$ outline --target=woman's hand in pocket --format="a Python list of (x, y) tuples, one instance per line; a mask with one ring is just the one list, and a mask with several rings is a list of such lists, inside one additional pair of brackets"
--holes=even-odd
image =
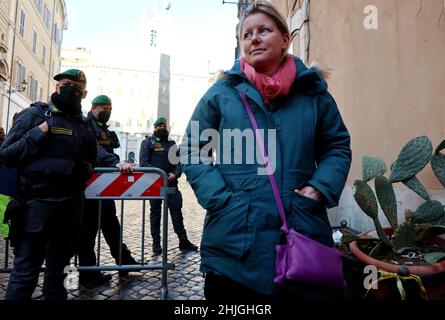
[(314, 200), (322, 202), (322, 198), (323, 199), (321, 194), (318, 190), (311, 186), (306, 186), (300, 189), (295, 189), (294, 192), (298, 193), (303, 196), (310, 198)]

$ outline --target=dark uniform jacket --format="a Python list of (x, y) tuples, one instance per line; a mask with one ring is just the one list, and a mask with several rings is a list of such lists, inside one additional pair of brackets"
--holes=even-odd
[[(175, 142), (170, 140), (162, 140), (155, 135), (146, 137), (146, 138), (141, 144), (140, 154), (140, 158), (139, 162), (141, 167), (154, 167), (162, 169), (167, 175), (171, 173), (175, 174), (176, 178), (173, 182), (170, 182), (170, 187), (177, 187), (177, 180), (180, 176), (182, 172), (180, 164), (172, 164), (169, 160), (169, 151), (172, 154), (176, 154), (177, 150), (177, 146)], [(170, 151), (171, 147), (174, 149)]]
[[(19, 114), (0, 150), (2, 162), (8, 167), (16, 167), (18, 171), (18, 194), (24, 198), (49, 199), (56, 201), (63, 201), (64, 199), (77, 197), (83, 193), (86, 181), (90, 176), (96, 161), (97, 148), (94, 134), (90, 123), (80, 114), (73, 116), (62, 113), (53, 106), (40, 102), (36, 102)], [(47, 120), (49, 131), (45, 136), (37, 126)]]
[(99, 122), (90, 111), (87, 116), (93, 127), (98, 145), (97, 166), (100, 167), (113, 167), (117, 165), (120, 161), (120, 157), (114, 153), (114, 149), (120, 147), (119, 141), (115, 132), (108, 130), (108, 126)]

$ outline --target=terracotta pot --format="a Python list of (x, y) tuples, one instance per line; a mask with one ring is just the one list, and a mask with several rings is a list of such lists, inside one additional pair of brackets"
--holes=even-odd
[[(360, 250), (356, 241), (352, 241), (349, 246), (350, 251), (353, 253), (356, 258), (366, 265), (373, 265), (388, 272), (397, 273), (402, 265), (399, 265), (381, 261), (373, 258), (369, 256)], [(416, 275), (431, 275), (436, 273), (445, 272), (445, 260), (443, 261), (429, 265), (410, 266), (404, 265), (409, 270), (411, 274)], [(385, 232), (390, 236), (393, 232), (393, 228), (384, 228)], [(437, 237), (435, 243), (442, 243), (443, 238)], [(372, 230), (363, 234), (367, 235), (372, 232), (375, 232)]]
[[(420, 276), (421, 279), (424, 284), (428, 298), (434, 300), (441, 300), (445, 299), (445, 260), (437, 263), (429, 265), (408, 266), (404, 265), (411, 274)], [(352, 241), (349, 246), (349, 249), (356, 258), (365, 265), (373, 265), (380, 269), (393, 273), (397, 273), (402, 265), (399, 265), (381, 261), (369, 256), (360, 250), (356, 241)], [(395, 283), (384, 281), (379, 284), (379, 289), (370, 291), (372, 291), (371, 295), (376, 299), (386, 299), (399, 296), (397, 290)], [(429, 242), (445, 245), (445, 239), (441, 236), (432, 238)], [(393, 232), (393, 228), (384, 228), (385, 232), (390, 236)], [(364, 233), (364, 235), (368, 235), (376, 231), (372, 230)]]

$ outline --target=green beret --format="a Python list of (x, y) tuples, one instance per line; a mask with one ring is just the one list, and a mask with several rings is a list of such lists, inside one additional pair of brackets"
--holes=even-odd
[(162, 124), (166, 124), (167, 122), (167, 120), (163, 117), (158, 118), (156, 121), (155, 121), (153, 125), (156, 126), (158, 126)]
[(53, 79), (57, 81), (59, 81), (62, 79), (70, 79), (70, 80), (82, 82), (86, 84), (86, 78), (84, 72), (80, 71), (82, 70), (74, 69), (70, 69), (56, 75)]
[(92, 100), (92, 104), (95, 105), (111, 105), (112, 103), (111, 99), (108, 96), (104, 95), (99, 95)]

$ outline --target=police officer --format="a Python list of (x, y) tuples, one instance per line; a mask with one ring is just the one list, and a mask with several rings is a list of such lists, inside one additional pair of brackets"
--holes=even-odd
[[(120, 146), (119, 141), (115, 132), (108, 129), (107, 123), (110, 119), (112, 108), (112, 103), (110, 98), (105, 95), (100, 95), (93, 99), (91, 110), (87, 116), (94, 129), (98, 145), (97, 167), (117, 167), (123, 172), (131, 172), (133, 165), (128, 163), (120, 163), (120, 159), (118, 155), (114, 153), (114, 149)], [(125, 244), (120, 245), (120, 225), (116, 215), (116, 209), (114, 200), (102, 200), (101, 229), (111, 253), (117, 264), (119, 264), (119, 252), (121, 247), (122, 251), (121, 265), (138, 264)], [(82, 233), (79, 251), (79, 266), (95, 265), (96, 261), (96, 257), (94, 249), (96, 236), (98, 227), (98, 216), (99, 200), (87, 199), (85, 205), (85, 210), (82, 222)], [(79, 271), (79, 283), (85, 286), (98, 285), (108, 282), (113, 277), (109, 274), (103, 274), (98, 271)], [(124, 276), (129, 272), (120, 270), (119, 275)]]
[[(179, 248), (183, 251), (197, 251), (197, 246), (193, 244), (188, 240), (186, 231), (183, 224), (182, 207), (182, 197), (181, 192), (177, 189), (178, 184), (177, 180), (181, 174), (181, 169), (180, 165), (173, 165), (169, 160), (168, 155), (171, 148), (177, 149), (176, 143), (168, 139), (169, 133), (167, 129), (167, 122), (165, 118), (161, 117), (154, 122), (154, 134), (148, 137), (141, 143), (140, 154), (140, 167), (156, 167), (161, 169), (167, 174), (169, 182), (169, 187), (174, 187), (176, 192), (168, 195), (168, 206), (170, 213), (174, 230), (179, 239)], [(151, 233), (153, 241), (152, 248), (154, 256), (162, 254), (162, 250), (160, 240), (160, 228), (162, 200), (150, 200), (150, 211)]]
[[(64, 282), (64, 271), (76, 251), (80, 236), (81, 220), (81, 213), (83, 209), (85, 182), (90, 176), (96, 160), (97, 150), (96, 142), (91, 123), (81, 115), (81, 101), (86, 95), (86, 77), (81, 70), (71, 69), (55, 76), (56, 88), (49, 103), (37, 102), (21, 112), (17, 117), (1, 149), (7, 154), (3, 157), (6, 166), (17, 168), (18, 174), (17, 197), (11, 201), (5, 214), (10, 216), (12, 221), (10, 232), (15, 231), (10, 243), (14, 246), (14, 264), (6, 292), (6, 300), (29, 300), (37, 284), (41, 266), (45, 260), (43, 292), (44, 299), (59, 300), (68, 298)], [(13, 159), (10, 154), (20, 154), (19, 158)]]

